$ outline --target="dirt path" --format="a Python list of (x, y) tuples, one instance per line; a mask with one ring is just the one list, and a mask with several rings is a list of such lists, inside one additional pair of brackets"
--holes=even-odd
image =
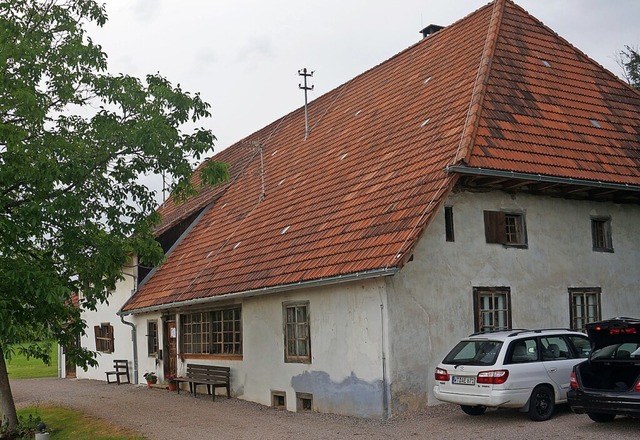
[(387, 421), (355, 418), (313, 413), (294, 413), (275, 409), (233, 398), (216, 397), (216, 402), (203, 395), (195, 398), (187, 393), (178, 394), (161, 389), (148, 389), (144, 386), (107, 384), (101, 381), (66, 379), (25, 379), (11, 381), (15, 401), (18, 407), (52, 402), (109, 420), (121, 426), (140, 432), (151, 440), (214, 439), (332, 439), (495, 439), (604, 439), (608, 440), (637, 438), (640, 431), (640, 420), (620, 418), (609, 424), (595, 424), (585, 416), (576, 416), (564, 406), (550, 422), (530, 422), (524, 414), (509, 410), (491, 411), (480, 417), (465, 416), (456, 406), (440, 405), (420, 413), (413, 413)]

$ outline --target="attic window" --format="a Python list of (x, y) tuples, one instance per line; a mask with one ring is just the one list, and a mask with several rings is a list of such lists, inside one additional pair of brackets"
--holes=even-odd
[(361, 110), (358, 110), (355, 114), (355, 116), (358, 116), (361, 112)]
[(341, 161), (346, 158), (346, 157), (348, 154), (349, 153), (344, 153), (346, 154), (343, 154), (340, 158)]
[(546, 60), (541, 60), (542, 64), (546, 67), (551, 67), (550, 63)]
[(278, 186), (282, 185), (286, 179), (282, 179), (278, 184)]
[(239, 242), (235, 244), (233, 248), (234, 250), (238, 248), (241, 243), (242, 242)]
[(283, 235), (289, 230), (290, 226), (285, 227), (281, 232), (281, 235)]
[(421, 127), (424, 127), (430, 120), (430, 118), (427, 118), (426, 120), (422, 122)]
[(428, 83), (431, 79), (432, 77), (431, 76), (427, 77), (424, 81), (424, 84)]
[(272, 154), (271, 156), (274, 156), (278, 151), (279, 150), (275, 150)]
[(597, 120), (592, 119), (591, 121), (590, 119), (591, 124), (595, 127), (597, 128), (601, 128), (601, 126)]

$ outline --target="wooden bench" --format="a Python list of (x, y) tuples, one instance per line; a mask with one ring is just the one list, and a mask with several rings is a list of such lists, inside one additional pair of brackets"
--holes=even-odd
[(215, 388), (226, 388), (227, 394), (227, 398), (230, 398), (230, 367), (195, 364), (187, 364), (187, 372), (186, 377), (179, 377), (174, 380), (178, 383), (177, 390), (178, 394), (180, 390), (180, 382), (185, 382), (189, 383), (190, 391), (197, 398), (197, 385), (207, 385), (207, 393), (212, 395), (215, 402)]
[[(128, 360), (114, 360), (114, 370), (105, 372), (107, 379), (107, 384), (111, 383), (115, 383), (119, 384), (124, 383), (130, 383), (129, 369), (128, 364)], [(117, 380), (113, 381), (109, 380), (110, 376), (115, 376)], [(121, 381), (121, 376), (126, 377), (126, 382)]]

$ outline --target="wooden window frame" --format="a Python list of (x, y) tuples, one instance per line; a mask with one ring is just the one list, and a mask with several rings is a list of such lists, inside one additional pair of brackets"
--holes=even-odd
[(448, 242), (455, 242), (454, 226), (453, 211), (453, 206), (445, 206), (444, 210), (445, 218), (445, 240)]
[[(311, 363), (310, 313), (309, 308), (309, 301), (305, 302), (287, 302), (283, 303), (284, 362), (288, 363)], [(304, 318), (300, 320), (299, 311), (304, 309)]]
[(94, 326), (95, 341), (96, 347), (96, 352), (109, 353), (114, 353), (114, 336), (113, 327), (110, 323), (106, 322), (96, 326)]
[(591, 217), (592, 247), (593, 251), (598, 252), (606, 252), (613, 253), (614, 251), (612, 242), (611, 223), (611, 217)]
[(180, 315), (180, 354), (189, 357), (217, 357), (231, 358), (243, 356), (242, 331), (242, 306), (234, 306)]
[[(473, 294), (474, 316), (474, 328), (475, 332), (504, 330), (512, 329), (512, 316), (510, 292), (510, 287), (473, 287)], [(482, 309), (482, 298), (490, 295), (492, 304), (495, 303), (495, 298), (499, 296), (503, 297), (505, 302), (504, 308), (497, 308), (493, 307), (489, 309)], [(490, 313), (491, 320), (492, 324), (488, 325), (483, 325), (484, 317), (486, 313)], [(496, 316), (501, 312), (506, 314), (504, 321), (505, 325), (501, 326), (496, 324), (502, 320)]]
[(506, 247), (524, 248), (528, 248), (528, 241), (526, 227), (526, 220), (524, 212), (502, 211), (487, 211), (483, 211), (486, 243), (492, 243), (501, 244)]
[(158, 352), (159, 347), (158, 330), (158, 320), (147, 320), (147, 342), (148, 356), (156, 356)]
[[(601, 320), (601, 287), (588, 287), (586, 288), (568, 288), (569, 298), (570, 321), (571, 329), (585, 332), (585, 325), (591, 322), (595, 322)], [(588, 297), (595, 298), (595, 303), (589, 304)], [(595, 313), (589, 313), (589, 307), (595, 308)]]

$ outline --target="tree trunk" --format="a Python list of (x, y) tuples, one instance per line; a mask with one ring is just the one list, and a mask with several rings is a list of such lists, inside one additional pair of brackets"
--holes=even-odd
[(2, 420), (0, 432), (5, 431), (4, 435), (0, 433), (0, 438), (12, 438), (18, 423), (16, 410), (11, 390), (2, 346), (0, 346), (0, 414)]

